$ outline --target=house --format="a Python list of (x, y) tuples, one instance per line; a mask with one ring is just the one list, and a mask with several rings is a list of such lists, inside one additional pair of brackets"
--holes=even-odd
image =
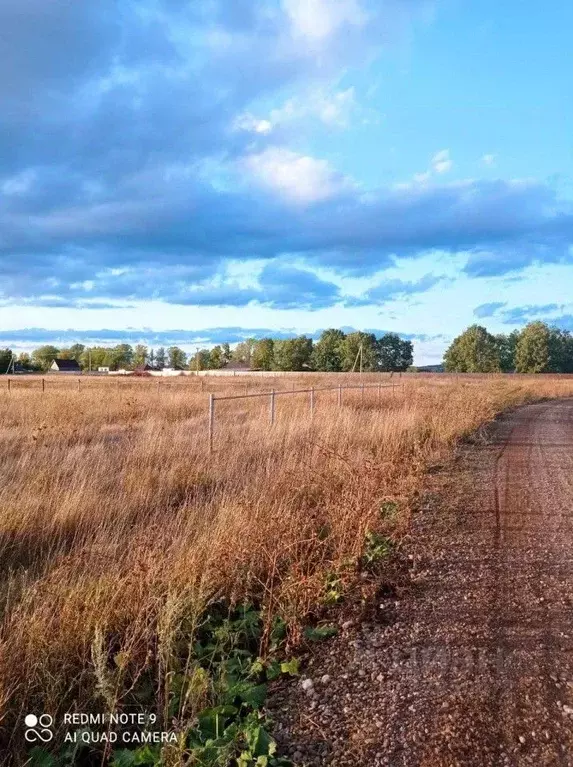
[(81, 368), (76, 360), (68, 359), (55, 358), (49, 368), (50, 372), (65, 373), (77, 374), (81, 373)]

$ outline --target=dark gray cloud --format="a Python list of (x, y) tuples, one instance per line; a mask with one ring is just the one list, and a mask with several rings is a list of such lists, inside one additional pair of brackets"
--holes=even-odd
[[(293, 15), (303, 0), (283, 5), (256, 0), (193, 2), (181, 0), (72, 2), (68, 0), (5, 0), (0, 5), (0, 103), (0, 300), (47, 306), (111, 305), (111, 301), (158, 299), (178, 303), (245, 305), (254, 300), (276, 308), (325, 307), (341, 300), (336, 286), (286, 264), (291, 259), (353, 275), (368, 275), (393, 264), (394, 256), (411, 257), (435, 249), (470, 252), (465, 272), (474, 277), (513, 273), (530, 263), (571, 261), (569, 247), (573, 239), (573, 214), (548, 185), (497, 181), (377, 190), (367, 196), (348, 184), (312, 205), (297, 206), (247, 181), (239, 159), (269, 147), (272, 137), (233, 130), (234, 119), (253, 103), (296, 83), (331, 76), (351, 64), (367, 59), (384, 43), (399, 35), (407, 20), (430, 5), (423, 0), (366, 4), (371, 22), (365, 26), (343, 23), (323, 50), (295, 35)], [(224, 280), (226, 262), (233, 260), (268, 259), (258, 289), (240, 290)], [(371, 290), (371, 301), (384, 301), (398, 286), (382, 285)]]

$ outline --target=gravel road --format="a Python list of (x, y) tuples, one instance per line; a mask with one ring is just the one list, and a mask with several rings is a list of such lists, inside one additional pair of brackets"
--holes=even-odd
[(423, 508), (417, 513), (405, 552), (410, 574), (396, 596), (381, 601), (376, 619), (356, 626), (345, 624), (339, 636), (314, 654), (299, 685), (278, 692), (273, 702), (277, 739), (299, 765), (423, 767), (461, 767), (573, 765), (573, 399), (526, 406), (504, 416), (490, 429), (487, 443), (463, 447), (453, 465), (431, 476)]

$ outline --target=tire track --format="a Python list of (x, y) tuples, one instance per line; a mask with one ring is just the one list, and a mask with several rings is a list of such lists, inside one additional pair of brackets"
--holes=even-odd
[[(331, 680), (321, 694), (311, 698), (299, 689), (290, 692), (287, 705), (299, 713), (291, 717), (282, 710), (277, 736), (304, 756), (300, 764), (345, 767), (573, 767), (573, 399), (530, 405), (507, 414), (492, 426), (490, 445), (463, 447), (455, 470), (429, 478), (429, 491), (440, 496), (437, 504), (415, 518), (410, 553), (417, 565), (411, 575), (413, 586), (395, 606), (396, 622), (371, 623), (344, 633), (327, 651), (313, 661), (312, 677), (319, 680), (325, 673)], [(304, 725), (310, 718), (328, 738), (317, 741), (316, 732)]]

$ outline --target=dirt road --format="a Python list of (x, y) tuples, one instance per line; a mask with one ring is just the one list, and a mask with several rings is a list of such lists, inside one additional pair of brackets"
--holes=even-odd
[(313, 686), (277, 703), (279, 738), (288, 745), (298, 764), (411, 767), (472, 767), (573, 765), (573, 400), (529, 405), (503, 417), (492, 427), (487, 444), (463, 448), (454, 469), (435, 474), (427, 506), (417, 516), (408, 550), (412, 585), (395, 599), (382, 600), (379, 619), (359, 628), (348, 628), (307, 670)]

